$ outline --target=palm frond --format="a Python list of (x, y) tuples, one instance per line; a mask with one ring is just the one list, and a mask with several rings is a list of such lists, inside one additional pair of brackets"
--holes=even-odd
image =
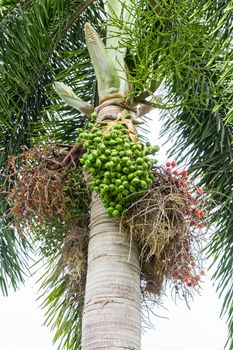
[[(128, 50), (126, 59), (131, 81), (139, 95), (150, 96), (161, 86), (164, 97), (164, 110), (163, 117), (165, 122), (162, 132), (170, 141), (175, 134), (177, 140), (170, 151), (171, 155), (181, 161), (191, 164), (191, 171), (200, 182), (204, 186), (212, 193), (212, 197), (219, 207), (219, 215), (215, 215), (214, 220), (216, 230), (209, 247), (209, 253), (220, 262), (214, 277), (218, 282), (219, 293), (227, 292), (223, 307), (223, 312), (229, 312), (229, 330), (232, 334), (233, 317), (231, 293), (228, 289), (232, 271), (232, 236), (231, 231), (233, 226), (232, 203), (233, 154), (232, 95), (232, 61), (233, 57), (232, 44), (232, 28), (231, 4), (226, 0), (210, 1), (194, 1), (170, 2), (144, 1), (139, 3), (134, 0), (128, 10), (134, 13), (135, 20), (134, 24), (124, 24), (125, 31), (120, 40), (122, 47), (126, 46)], [(123, 27), (122, 19), (113, 17), (110, 22), (119, 29)], [(117, 32), (112, 32), (111, 36), (118, 36)], [(153, 106), (153, 96), (151, 100)]]
[(68, 276), (64, 271), (60, 254), (56, 254), (55, 256), (50, 257), (45, 265), (46, 270), (42, 278), (40, 289), (40, 295), (39, 299), (43, 298), (42, 306), (46, 311), (45, 316), (46, 318), (44, 324), (46, 326), (50, 326), (52, 330), (56, 329), (52, 340), (57, 344), (57, 350), (77, 350), (81, 349), (81, 329), (82, 307), (82, 301), (75, 300), (75, 296), (72, 295), (69, 290)]
[(25, 237), (20, 237), (16, 231), (7, 224), (6, 220), (2, 218), (0, 220), (0, 232), (1, 230), (0, 239), (0, 289), (3, 295), (8, 295), (8, 291), (11, 286), (15, 290), (18, 286), (24, 282), (24, 278), (28, 269), (28, 263), (30, 260), (29, 252), (31, 247)]
[[(232, 87), (232, 58), (231, 41), (232, 25), (231, 12), (232, 4), (225, 0), (209, 1), (200, 0), (176, 2), (146, 0), (144, 1), (132, 0), (132, 6), (128, 9), (134, 14), (135, 22), (125, 26), (121, 18), (111, 18), (110, 22), (116, 27), (120, 28), (122, 47), (127, 47), (127, 62), (130, 83), (134, 85), (133, 98), (142, 93), (146, 96), (152, 96), (162, 83), (165, 88), (164, 104), (169, 108), (176, 107), (164, 113), (165, 126), (162, 133), (167, 135), (176, 133), (178, 141), (171, 150), (172, 154), (192, 164), (192, 173), (212, 192), (212, 196), (219, 204), (221, 214), (215, 216), (216, 231), (209, 247), (209, 253), (220, 262), (214, 277), (217, 281), (220, 293), (227, 292), (223, 307), (223, 313), (228, 312), (229, 330), (233, 326), (232, 292), (227, 290), (232, 266), (232, 194), (232, 109), (231, 105)], [(0, 168), (4, 167), (7, 155), (20, 152), (20, 147), (23, 143), (28, 146), (32, 143), (50, 142), (54, 140), (64, 143), (74, 143), (76, 138), (76, 130), (85, 123), (85, 118), (69, 107), (61, 105), (52, 87), (54, 80), (61, 81), (71, 86), (79, 97), (88, 102), (96, 102), (96, 83), (94, 74), (84, 41), (83, 29), (85, 22), (89, 22), (97, 28), (101, 37), (105, 37), (105, 29), (101, 22), (105, 18), (102, 1), (88, 1), (37, 0), (21, 2), (17, 1), (5, 11), (0, 19), (0, 83), (0, 149), (5, 151), (0, 154)], [(70, 320), (78, 318), (76, 309), (69, 309), (66, 297), (66, 283), (63, 274), (56, 280), (48, 278), (45, 287), (54, 289), (47, 305), (51, 305), (49, 320), (58, 315), (56, 323), (58, 327), (57, 337), (64, 336), (71, 325)], [(2, 265), (4, 269), (13, 266), (3, 277), (2, 288), (6, 285), (6, 278), (13, 276), (13, 281), (21, 280), (20, 267), (16, 265)], [(13, 238), (7, 250), (15, 252), (18, 247), (17, 237), (11, 230), (8, 236)], [(0, 209), (2, 214), (8, 209), (1, 205)], [(2, 247), (7, 243), (6, 236), (2, 234), (4, 241)], [(71, 334), (66, 343), (73, 339)], [(12, 253), (17, 263), (17, 255)], [(74, 346), (79, 347), (78, 341)], [(116, 31), (113, 35), (119, 35)]]
[[(232, 60), (232, 51), (230, 51), (229, 34), (230, 36), (229, 18), (223, 14), (227, 5), (224, 1), (224, 6), (216, 12), (209, 12), (210, 17), (207, 23), (212, 24), (211, 28), (215, 38), (210, 35), (210, 40), (207, 45), (199, 46), (192, 50), (192, 56), (184, 69), (175, 66), (172, 71), (173, 77), (167, 81), (166, 86), (169, 98), (180, 103), (181, 107), (176, 109), (173, 113), (164, 112), (165, 123), (162, 135), (176, 135), (177, 140), (170, 151), (170, 155), (191, 165), (191, 171), (196, 178), (201, 179), (199, 184), (204, 186), (209, 190), (214, 201), (219, 204), (219, 214), (214, 216), (214, 222), (216, 229), (209, 246), (208, 253), (218, 262), (215, 267), (216, 271), (213, 277), (217, 283), (217, 288), (220, 294), (224, 296), (222, 314), (228, 313), (229, 341), (230, 346), (233, 346), (231, 337), (233, 326), (233, 309), (231, 284), (233, 259), (232, 240), (233, 214), (232, 198), (233, 158), (233, 131), (231, 101), (232, 91), (232, 69), (228, 66), (229, 60)], [(224, 47), (220, 47), (218, 41), (222, 42), (222, 37), (225, 37)], [(217, 26), (221, 22), (221, 29)]]
[[(95, 95), (95, 80), (84, 42), (83, 26), (86, 21), (97, 23), (101, 18), (102, 1), (97, 1), (98, 8), (92, 6), (88, 8), (92, 1), (71, 0), (65, 2), (61, 0), (57, 1), (52, 0), (44, 1), (28, 1), (22, 2), (16, 1), (7, 7), (0, 20), (0, 38), (1, 42), (0, 55), (0, 151), (0, 170), (3, 169), (8, 156), (19, 153), (22, 145), (29, 146), (33, 143), (49, 142), (76, 143), (76, 130), (85, 123), (85, 119), (77, 111), (62, 105), (53, 89), (52, 84), (54, 80), (63, 80), (69, 83), (84, 100), (91, 101)], [(1, 277), (3, 289), (5, 293), (11, 277), (14, 288), (23, 279), (22, 272), (24, 264), (19, 254), (25, 255), (25, 240), (21, 240), (14, 231), (8, 229), (2, 230), (0, 247), (2, 254)], [(0, 211), (2, 217), (8, 209), (4, 202), (4, 198), (1, 193)]]

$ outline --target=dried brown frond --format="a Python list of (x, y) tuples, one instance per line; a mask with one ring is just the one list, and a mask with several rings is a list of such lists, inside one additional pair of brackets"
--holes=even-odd
[(196, 208), (197, 200), (193, 197), (188, 183), (185, 183), (175, 176), (173, 176), (163, 168), (155, 168), (154, 173), (155, 177), (152, 185), (146, 194), (141, 197), (126, 210), (123, 214), (120, 223), (121, 230), (124, 234), (138, 242), (140, 254), (141, 270), (142, 290), (144, 294), (157, 296), (161, 294), (166, 279), (171, 279), (178, 283), (188, 283), (190, 279), (193, 286), (195, 285), (193, 270), (193, 263), (194, 259), (193, 244), (197, 237), (197, 234), (192, 225), (193, 220), (200, 226), (200, 219), (196, 214), (202, 212)]
[(70, 230), (68, 234), (65, 238), (63, 244), (63, 262), (64, 266), (67, 271), (68, 277), (69, 292), (76, 303), (79, 299), (84, 297), (86, 279), (87, 265), (87, 254), (89, 234), (89, 230), (81, 225), (75, 224)]
[(36, 216), (39, 222), (43, 217), (51, 218), (57, 215), (64, 216), (64, 196), (63, 187), (64, 181), (68, 173), (76, 168), (77, 162), (81, 157), (83, 150), (82, 146), (78, 145), (72, 148), (69, 146), (47, 145), (49, 146), (34, 147), (30, 149), (24, 148), (22, 153), (9, 158), (6, 169), (4, 186), (6, 195), (6, 200), (11, 207), (9, 215), (14, 217), (16, 224), (29, 222), (31, 218)]

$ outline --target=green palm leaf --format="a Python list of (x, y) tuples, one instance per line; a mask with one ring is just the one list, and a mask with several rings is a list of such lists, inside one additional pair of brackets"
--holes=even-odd
[[(85, 119), (74, 110), (66, 106), (62, 107), (52, 86), (53, 80), (65, 80), (72, 85), (82, 98), (88, 102), (95, 98), (95, 81), (86, 48), (84, 46), (83, 26), (86, 21), (96, 22), (101, 14), (93, 7), (82, 13), (92, 1), (56, 1), (17, 2), (5, 11), (0, 22), (0, 38), (1, 42), (0, 55), (0, 77), (1, 81), (0, 88), (0, 147), (1, 151), (0, 158), (0, 169), (3, 169), (8, 156), (19, 153), (22, 145), (29, 146), (33, 143), (53, 141), (75, 144), (77, 128), (83, 125)], [(12, 258), (12, 263), (7, 260), (3, 263), (1, 271), (2, 286), (6, 292), (8, 282), (4, 278), (12, 276), (12, 283), (16, 288), (17, 280), (21, 281), (23, 267), (17, 254), (18, 248), (22, 255), (26, 253), (23, 241), (12, 230), (6, 229), (7, 235), (1, 229), (1, 252), (6, 251), (7, 242), (6, 237), (12, 237), (10, 250)], [(8, 209), (1, 199), (0, 206), (2, 216)], [(2, 271), (8, 266), (7, 272)], [(101, 0), (97, 5), (102, 6)]]
[(40, 295), (39, 299), (43, 298), (42, 307), (46, 310), (45, 317), (45, 321), (44, 325), (49, 326), (55, 330), (53, 341), (58, 344), (57, 347), (58, 350), (81, 349), (80, 345), (81, 339), (81, 328), (82, 300), (75, 300), (75, 296), (70, 293), (69, 289), (68, 276), (66, 276), (63, 270), (62, 261), (59, 254), (48, 259), (46, 265), (46, 270), (42, 278), (42, 282), (40, 288)]
[[(233, 154), (232, 73), (232, 61), (233, 57), (232, 44), (232, 19), (229, 2), (220, 0), (216, 2), (195, 1), (191, 3), (185, 1), (173, 3), (151, 1), (143, 3), (141, 8), (133, 1), (136, 20), (133, 27), (128, 27), (121, 39), (121, 44), (128, 47), (127, 61), (132, 82), (139, 92), (144, 91), (144, 96), (149, 96), (161, 86), (164, 97), (164, 110), (163, 114), (164, 126), (161, 134), (171, 140), (174, 134), (177, 140), (170, 151), (170, 155), (180, 161), (191, 165), (191, 172), (197, 179), (201, 179), (198, 185), (205, 186), (211, 193), (211, 197), (218, 205), (219, 214), (215, 215), (213, 219), (216, 229), (211, 241), (208, 252), (218, 262), (214, 278), (217, 282), (219, 292), (226, 295), (223, 305), (222, 313), (228, 312), (229, 332), (231, 336), (233, 327), (232, 298), (232, 291), (230, 283), (232, 276), (232, 243), (233, 211), (232, 200)], [(112, 18), (111, 21), (120, 29), (122, 24), (120, 19)], [(151, 105), (158, 105), (151, 99)]]
[[(212, 197), (219, 205), (219, 214), (215, 215), (216, 232), (213, 236), (208, 251), (219, 263), (214, 277), (218, 282), (220, 292), (226, 294), (222, 312), (228, 312), (229, 329), (233, 328), (232, 292), (228, 290), (232, 265), (232, 194), (232, 110), (231, 103), (232, 89), (231, 10), (232, 4), (225, 0), (211, 1), (182, 1), (175, 2), (146, 0), (140, 2), (133, 0), (130, 10), (134, 15), (135, 21), (133, 26), (122, 26), (121, 18), (111, 18), (112, 24), (120, 29), (122, 47), (127, 47), (127, 62), (129, 73), (129, 79), (134, 86), (133, 97), (150, 96), (161, 86), (165, 92), (163, 107), (168, 108), (164, 113), (165, 124), (162, 133), (166, 135), (176, 134), (178, 141), (171, 150), (172, 155), (188, 162), (192, 159), (192, 171), (212, 193)], [(96, 81), (84, 40), (84, 23), (89, 22), (96, 26), (101, 37), (105, 37), (105, 29), (102, 22), (105, 18), (102, 1), (60, 0), (25, 1), (3, 2), (4, 9), (0, 18), (0, 38), (1, 42), (0, 55), (0, 150), (0, 169), (4, 168), (7, 156), (20, 152), (21, 145), (39, 144), (48, 142), (75, 143), (77, 131), (87, 120), (75, 110), (62, 104), (52, 87), (54, 81), (61, 81), (72, 87), (78, 96), (89, 103), (97, 104)], [(0, 282), (2, 289), (6, 294), (10, 279), (14, 287), (22, 280), (22, 272), (26, 250), (26, 241), (20, 238), (10, 228), (3, 228), (0, 235), (1, 269)], [(50, 316), (58, 315), (56, 339), (60, 336), (67, 340), (60, 346), (78, 349), (79, 344), (72, 344), (73, 330), (70, 334), (68, 323), (75, 319), (77, 310), (70, 311), (66, 297), (66, 281), (61, 275), (56, 283), (48, 278), (48, 288), (54, 290), (50, 295), (48, 304)], [(0, 202), (0, 211), (3, 216), (8, 208)], [(155, 103), (152, 98), (149, 103)]]

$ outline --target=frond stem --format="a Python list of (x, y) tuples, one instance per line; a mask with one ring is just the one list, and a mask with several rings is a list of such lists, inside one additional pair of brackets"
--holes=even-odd
[[(91, 5), (95, 0), (85, 0), (87, 1), (83, 1), (82, 5), (79, 6), (75, 12), (71, 17), (62, 31), (61, 30), (60, 36), (58, 41), (60, 41), (62, 36), (66, 33), (69, 29), (79, 17), (82, 13), (83, 12), (85, 11), (87, 7)], [(56, 45), (56, 42), (55, 43)]]

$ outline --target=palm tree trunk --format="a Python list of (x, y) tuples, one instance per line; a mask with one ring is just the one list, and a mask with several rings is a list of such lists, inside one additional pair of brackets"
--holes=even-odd
[(88, 267), (83, 317), (82, 336), (82, 350), (107, 349), (124, 349), (139, 350), (141, 339), (141, 312), (140, 289), (140, 275), (138, 253), (135, 245), (132, 241), (131, 247), (129, 241), (124, 240), (119, 231), (119, 227), (114, 220), (108, 218), (105, 210), (98, 196), (93, 194), (91, 210), (91, 219), (90, 236), (88, 252)]

